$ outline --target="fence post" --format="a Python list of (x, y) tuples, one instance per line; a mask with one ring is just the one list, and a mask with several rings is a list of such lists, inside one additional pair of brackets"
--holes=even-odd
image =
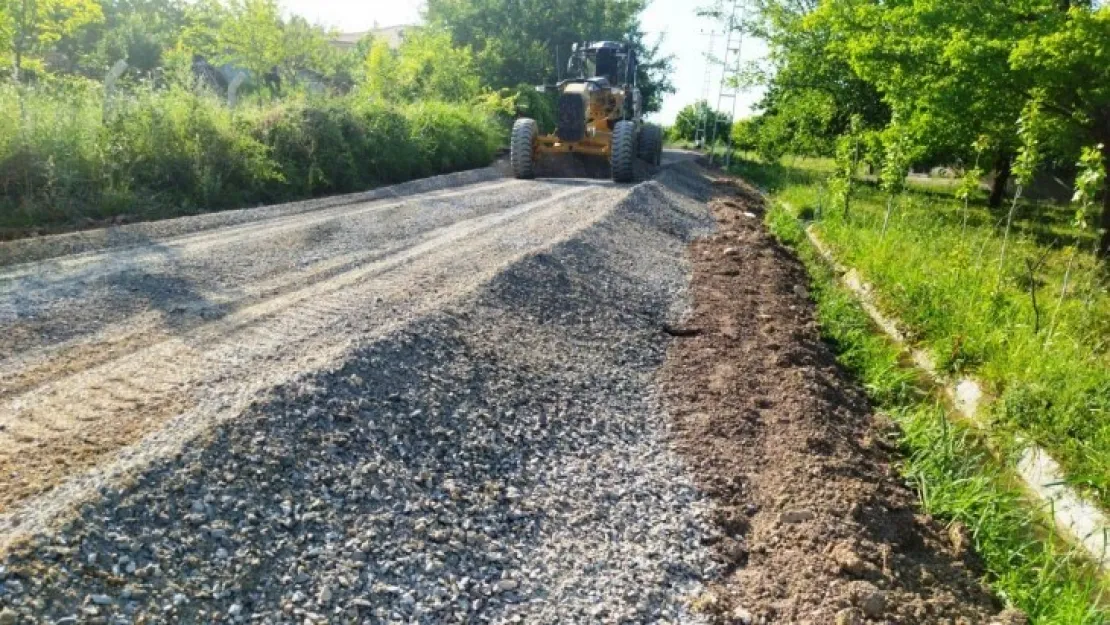
[(129, 66), (126, 60), (121, 59), (114, 64), (105, 77), (104, 83), (105, 87), (105, 93), (102, 117), (107, 119), (115, 90), (116, 83)]

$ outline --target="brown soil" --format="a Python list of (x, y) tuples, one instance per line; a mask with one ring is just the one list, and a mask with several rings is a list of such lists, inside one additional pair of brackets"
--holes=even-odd
[(677, 445), (695, 471), (700, 486), (713, 498), (715, 519), (725, 536), (715, 547), (730, 569), (694, 606), (725, 623), (1011, 623), (1024, 618), (1002, 608), (980, 583), (981, 571), (964, 548), (962, 535), (919, 513), (915, 494), (901, 483), (895, 469), (890, 425), (874, 414), (863, 394), (821, 340), (804, 267), (763, 229), (760, 196), (736, 183), (718, 180), (711, 208), (720, 228), (717, 234), (693, 243), (692, 313), (670, 349), (663, 375), (664, 397), (676, 421)]

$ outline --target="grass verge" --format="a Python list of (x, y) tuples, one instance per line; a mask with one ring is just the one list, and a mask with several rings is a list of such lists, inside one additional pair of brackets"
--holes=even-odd
[(1074, 208), (1043, 202), (1020, 202), (1011, 236), (1004, 244), (1004, 223), (1008, 206), (992, 210), (978, 197), (967, 208), (946, 189), (913, 180), (909, 191), (895, 198), (888, 228), (883, 229), (888, 197), (872, 185), (860, 182), (848, 215), (830, 209), (825, 182), (829, 162), (817, 159), (800, 159), (772, 165), (740, 160), (735, 170), (753, 183), (772, 190), (774, 197), (816, 218), (815, 227), (841, 263), (857, 269), (874, 288), (879, 307), (903, 322), (912, 342), (929, 352), (943, 373), (954, 376), (972, 375), (981, 381), (993, 399), (984, 416), (992, 430), (1010, 438), (1019, 433), (1047, 449), (1064, 467), (1070, 483), (1110, 508), (1110, 298), (1105, 271), (1093, 258), (1094, 232), (1073, 227)]
[(1027, 507), (1022, 492), (1012, 483), (1010, 471), (995, 461), (984, 442), (969, 427), (950, 421), (944, 403), (918, 380), (917, 372), (902, 364), (900, 350), (877, 329), (850, 291), (844, 287), (807, 239), (797, 216), (776, 203), (767, 210), (767, 225), (779, 240), (796, 251), (808, 269), (823, 336), (833, 345), (841, 362), (859, 378), (875, 405), (900, 425), (904, 477), (919, 493), (925, 511), (952, 524), (955, 532), (964, 527), (974, 550), (981, 556), (990, 586), (1007, 603), (1024, 611), (1035, 624), (1100, 624), (1110, 622), (1110, 613), (1105, 609), (1101, 582), (1095, 571), (1073, 550), (1055, 541), (1040, 515)]

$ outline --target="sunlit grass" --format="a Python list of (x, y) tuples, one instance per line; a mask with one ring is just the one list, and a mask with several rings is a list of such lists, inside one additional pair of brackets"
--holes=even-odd
[(954, 375), (975, 375), (995, 398), (988, 415), (995, 429), (1020, 431), (1050, 450), (1063, 464), (1071, 482), (1110, 503), (1110, 302), (1105, 271), (1093, 257), (1094, 235), (1071, 226), (1071, 209), (1043, 203), (1022, 206), (1007, 256), (1001, 261), (1001, 212), (991, 212), (979, 198), (972, 204), (964, 227), (964, 205), (947, 193), (910, 191), (897, 199), (889, 230), (881, 232), (887, 198), (874, 187), (860, 183), (847, 215), (830, 208), (820, 167), (761, 164), (744, 160), (736, 169), (774, 194), (775, 198), (814, 220), (820, 234), (844, 264), (858, 269), (875, 288), (880, 305), (905, 323), (914, 341), (931, 352), (942, 371)]
[(1009, 604), (1026, 612), (1034, 624), (1105, 624), (1110, 618), (1103, 605), (1104, 590), (1092, 566), (1068, 547), (1053, 539), (1044, 519), (1027, 505), (1020, 490), (1013, 485), (1010, 470), (992, 455), (977, 432), (948, 418), (945, 406), (936, 400), (934, 392), (918, 384), (918, 376), (901, 362), (899, 349), (875, 328), (852, 293), (838, 283), (836, 276), (807, 240), (795, 212), (776, 201), (767, 215), (768, 225), (778, 238), (797, 251), (808, 269), (823, 336), (834, 347), (841, 362), (856, 375), (877, 407), (892, 417), (900, 427), (904, 460), (901, 474), (918, 492), (925, 510), (932, 515), (965, 528), (984, 565), (991, 589)]

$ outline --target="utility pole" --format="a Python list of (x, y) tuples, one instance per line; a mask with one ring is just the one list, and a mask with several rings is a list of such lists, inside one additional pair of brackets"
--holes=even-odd
[(708, 37), (708, 49), (704, 56), (706, 64), (702, 95), (699, 101), (705, 103), (705, 107), (698, 119), (695, 131), (695, 146), (700, 148), (705, 145), (708, 134), (711, 114), (708, 104), (710, 95), (714, 63), (715, 59), (714, 55), (715, 41), (718, 34), (714, 29), (707, 32), (703, 30), (701, 34)]
[[(724, 57), (722, 61), (723, 66), (717, 104), (715, 111), (718, 115), (722, 107), (722, 102), (726, 99), (731, 99), (731, 107), (730, 120), (735, 121), (737, 102), (739, 95), (739, 83), (738, 79), (741, 68), (741, 55), (743, 39), (743, 21), (746, 9), (746, 0), (732, 0), (732, 6), (726, 31), (726, 48)], [(714, 120), (710, 134), (710, 142), (711, 148), (708, 162), (713, 163), (712, 145), (716, 142), (719, 123), (719, 118)], [(726, 138), (726, 148), (725, 163), (726, 169), (731, 163), (731, 131)], [(730, 59), (732, 63), (732, 75), (736, 80), (729, 81)]]

